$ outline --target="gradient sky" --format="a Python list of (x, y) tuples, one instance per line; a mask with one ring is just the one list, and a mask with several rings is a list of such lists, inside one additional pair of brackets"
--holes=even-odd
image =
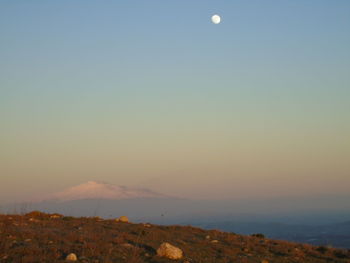
[[(1, 0), (0, 8), (0, 202), (18, 199), (35, 194), (54, 191), (90, 180), (104, 181), (116, 184), (150, 188), (163, 193), (187, 197), (215, 199), (226, 198), (253, 198), (300, 195), (328, 195), (346, 194), (350, 187), (350, 1), (346, 0), (265, 0), (210, 0), (187, 0), (109, 1), (67, 0), (53, 1)], [(210, 17), (216, 13), (222, 15), (222, 23), (218, 25), (211, 24)]]

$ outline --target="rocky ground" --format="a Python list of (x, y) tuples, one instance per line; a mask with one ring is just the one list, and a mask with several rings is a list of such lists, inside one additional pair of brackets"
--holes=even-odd
[(80, 218), (66, 217), (56, 214), (45, 214), (38, 212), (32, 212), (25, 215), (0, 215), (0, 262), (16, 263), (57, 262), (112, 263), (122, 262), (135, 263), (148, 262), (152, 263), (171, 262), (194, 263), (298, 263), (350, 262), (350, 251), (267, 239), (261, 235), (245, 236), (213, 230), (208, 231), (188, 226), (162, 226), (147, 224), (130, 224), (125, 216), (119, 220), (104, 220), (100, 218)]

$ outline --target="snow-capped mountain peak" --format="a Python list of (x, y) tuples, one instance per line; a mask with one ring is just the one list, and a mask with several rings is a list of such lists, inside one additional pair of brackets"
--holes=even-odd
[(120, 186), (106, 183), (93, 181), (87, 181), (89, 182), (74, 186), (66, 189), (60, 192), (51, 195), (44, 200), (67, 201), (89, 199), (108, 199), (119, 200), (123, 199), (146, 198), (154, 198), (165, 197), (164, 195), (156, 193), (150, 190), (146, 189), (141, 189), (129, 188), (124, 186)]

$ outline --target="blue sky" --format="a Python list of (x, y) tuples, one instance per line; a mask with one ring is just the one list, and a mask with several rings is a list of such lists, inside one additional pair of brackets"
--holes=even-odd
[[(0, 134), (2, 163), (0, 173), (5, 178), (0, 190), (2, 198), (10, 198), (18, 191), (29, 194), (45, 187), (52, 189), (86, 181), (100, 179), (118, 184), (145, 185), (160, 191), (167, 192), (184, 189), (177, 194), (193, 197), (233, 197), (232, 192), (254, 196), (264, 195), (268, 190), (279, 188), (274, 195), (282, 194), (287, 186), (292, 185), (291, 193), (305, 194), (309, 190), (300, 186), (318, 180), (314, 194), (346, 192), (350, 184), (348, 160), (350, 156), (349, 134), (350, 56), (350, 1), (304, 1), (163, 1), (5, 1), (0, 2), (0, 116), (3, 128)], [(222, 15), (222, 23), (218, 25), (211, 24), (210, 17), (216, 13)], [(269, 182), (260, 191), (250, 187), (250, 182)], [(32, 186), (25, 191), (19, 180)], [(173, 177), (186, 178), (189, 183), (182, 183)], [(193, 187), (199, 179), (204, 185)]]

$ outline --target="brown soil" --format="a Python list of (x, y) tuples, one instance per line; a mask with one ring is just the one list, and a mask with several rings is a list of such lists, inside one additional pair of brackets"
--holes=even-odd
[[(350, 263), (350, 251), (267, 239), (261, 235), (245, 236), (213, 230), (208, 231), (188, 226), (162, 226), (147, 224), (138, 224), (118, 222), (114, 220), (105, 220), (98, 218), (80, 218), (66, 217), (55, 214), (55, 216), (38, 212), (32, 212), (25, 215), (0, 215), (0, 262), (16, 263), (55, 262), (64, 262), (67, 255), (74, 252), (78, 258), (77, 262), (94, 263), (115, 263), (120, 262), (135, 263), (148, 262), (152, 263), (171, 262), (208, 263), (259, 263), (263, 262), (274, 263), (318, 263), (335, 262), (340, 263), (345, 262)], [(162, 242), (167, 242), (183, 250), (184, 258), (180, 260), (172, 260), (158, 257), (155, 252)]]

